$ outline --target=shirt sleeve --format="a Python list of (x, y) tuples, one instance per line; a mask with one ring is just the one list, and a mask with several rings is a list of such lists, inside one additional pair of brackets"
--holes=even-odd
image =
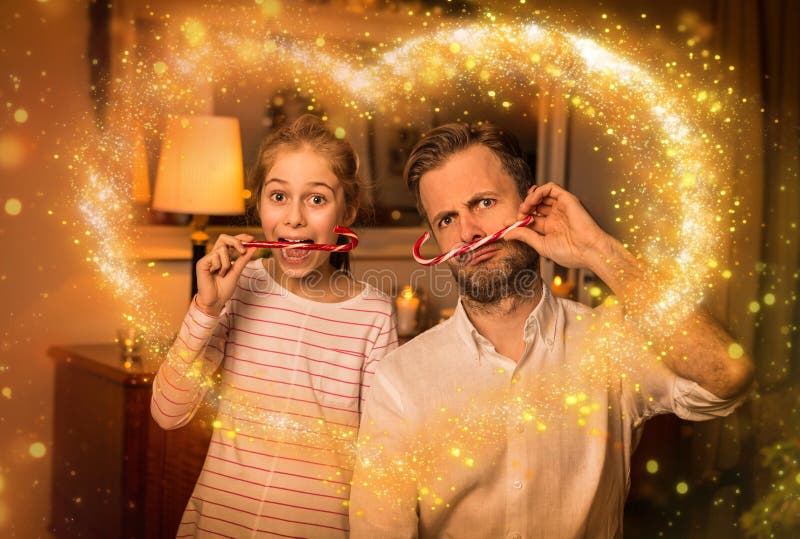
[(185, 317), (175, 341), (169, 350), (154, 379), (151, 403), (151, 414), (158, 425), (165, 429), (174, 429), (185, 425), (191, 420), (206, 394), (213, 384), (213, 376), (222, 361), (229, 328), (225, 309), (218, 317), (209, 316), (199, 309), (193, 300)]
[(369, 394), (362, 417), (358, 441), (357, 457), (352, 483), (349, 511), (350, 525), (350, 536), (354, 539), (397, 539), (416, 538), (418, 534), (417, 488), (412, 478), (407, 477), (403, 470), (405, 457), (409, 455), (404, 443), (409, 437), (408, 419), (400, 393), (391, 383), (382, 364), (373, 378), (373, 386)]
[[(626, 367), (623, 371), (622, 385), (623, 399), (633, 420), (634, 427), (655, 415), (673, 413), (685, 420), (700, 421), (726, 416), (732, 413), (747, 397), (746, 393), (730, 399), (724, 399), (703, 388), (697, 383), (679, 376), (672, 371), (665, 362), (655, 354), (646, 351), (632, 354), (625, 360)], [(630, 330), (625, 337), (628, 351), (648, 349), (647, 344), (635, 330)]]
[(383, 325), (370, 352), (363, 365), (361, 375), (360, 402), (360, 407), (363, 409), (366, 400), (366, 396), (370, 389), (373, 383), (376, 370), (382, 358), (390, 352), (397, 348), (398, 344), (398, 337), (396, 329), (395, 317), (393, 314), (386, 317)]

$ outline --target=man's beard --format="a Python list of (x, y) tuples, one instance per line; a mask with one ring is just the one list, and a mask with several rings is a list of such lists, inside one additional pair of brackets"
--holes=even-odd
[[(475, 266), (461, 265), (459, 261), (450, 264), (450, 268), (458, 284), (460, 295), (475, 303), (489, 307), (511, 296), (519, 299), (535, 297), (536, 293), (536, 285), (539, 279), (539, 254), (530, 246), (522, 242), (500, 240), (491, 245), (502, 249), (493, 256)], [(480, 250), (465, 256), (472, 258), (480, 254)]]

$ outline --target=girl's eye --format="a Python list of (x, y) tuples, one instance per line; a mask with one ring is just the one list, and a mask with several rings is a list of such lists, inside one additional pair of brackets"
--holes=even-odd
[(269, 195), (270, 200), (274, 201), (275, 202), (281, 202), (285, 201), (285, 197), (286, 198), (284, 194), (280, 192), (274, 192)]
[(309, 197), (309, 201), (314, 205), (319, 205), (323, 204), (326, 200), (324, 196), (320, 195), (311, 195), (313, 196)]

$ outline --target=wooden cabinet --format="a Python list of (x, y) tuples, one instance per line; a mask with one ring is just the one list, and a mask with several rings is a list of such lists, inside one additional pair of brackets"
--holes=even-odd
[(100, 537), (105, 538), (174, 537), (182, 514), (200, 471), (211, 436), (212, 411), (203, 408), (188, 426), (172, 431), (163, 431), (150, 417), (150, 403), (152, 382), (160, 358), (148, 358), (127, 364), (120, 359), (118, 348), (113, 344), (51, 347), (48, 353), (55, 362), (55, 375), (52, 516), (51, 526), (56, 537)]

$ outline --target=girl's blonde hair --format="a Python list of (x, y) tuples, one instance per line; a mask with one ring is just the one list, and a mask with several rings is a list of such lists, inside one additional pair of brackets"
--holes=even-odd
[[(308, 148), (326, 158), (333, 173), (342, 184), (347, 208), (359, 209), (359, 197), (362, 185), (359, 176), (359, 158), (348, 141), (336, 138), (319, 118), (310, 114), (304, 114), (292, 122), (286, 124), (266, 137), (261, 143), (257, 161), (248, 173), (248, 185), (251, 195), (248, 201), (248, 212), (255, 221), (260, 224), (259, 211), (261, 196), (267, 174), (274, 165), (280, 153), (287, 151), (296, 151)], [(350, 273), (348, 253), (331, 253), (330, 262), (335, 268)], [(340, 241), (346, 239), (340, 236)]]

